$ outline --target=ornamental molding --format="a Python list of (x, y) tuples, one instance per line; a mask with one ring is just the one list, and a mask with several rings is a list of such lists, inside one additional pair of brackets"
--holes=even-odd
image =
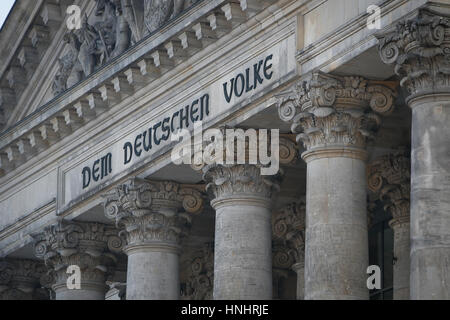
[(275, 96), (280, 118), (284, 121), (292, 124), (291, 131), (297, 135), (297, 141), (303, 143), (308, 151), (319, 148), (337, 147), (348, 146), (346, 147), (364, 148), (368, 139), (373, 139), (376, 132), (381, 123), (381, 115), (388, 115), (394, 111), (395, 83), (389, 82), (371, 81), (359, 76), (336, 76), (323, 73), (319, 71), (315, 71), (293, 85), (286, 91)]
[(401, 223), (409, 223), (410, 211), (410, 191), (411, 163), (409, 155), (403, 151), (385, 155), (372, 162), (367, 168), (367, 177), (369, 190), (375, 193), (383, 204), (385, 210), (391, 213), (393, 220), (390, 222), (391, 226)]
[(394, 65), (395, 72), (401, 79), (400, 85), (407, 89), (410, 95), (407, 100), (410, 101), (414, 98), (423, 95), (434, 93), (450, 93), (450, 16), (428, 9), (419, 9), (412, 18), (400, 21), (392, 28), (385, 32), (378, 34), (379, 44), (378, 48), (381, 58), (384, 63)]
[(273, 239), (278, 245), (274, 247), (279, 249), (274, 250), (274, 266), (277, 266), (281, 268), (291, 268), (295, 264), (304, 264), (305, 245), (306, 213), (306, 205), (304, 201), (300, 201), (298, 202), (289, 204), (280, 210), (272, 216), (272, 227)]
[(202, 247), (201, 250), (197, 251), (189, 264), (189, 269), (186, 278), (182, 284), (181, 300), (213, 300), (214, 270), (214, 243), (210, 243)]
[(134, 178), (115, 188), (109, 193), (104, 195), (104, 205), (106, 217), (115, 221), (117, 227), (122, 229), (121, 233), (126, 239), (128, 246), (134, 246), (156, 244), (169, 244), (175, 246), (179, 245), (182, 237), (187, 235), (192, 221), (192, 215), (202, 213), (204, 206), (203, 194), (198, 189), (188, 186), (184, 186), (177, 183), (164, 181), (152, 181)]
[(113, 268), (117, 262), (117, 256), (122, 250), (124, 245), (124, 241), (119, 235), (119, 231), (113, 227), (98, 223), (76, 222), (71, 222), (62, 220), (56, 224), (46, 227), (43, 232), (35, 237), (35, 254), (39, 259), (43, 259), (49, 271), (48, 276), (53, 279), (54, 284), (59, 285), (65, 285), (68, 275), (66, 272), (68, 267), (74, 265), (79, 266), (82, 272), (82, 282), (90, 281), (103, 283), (108, 275), (113, 272)]

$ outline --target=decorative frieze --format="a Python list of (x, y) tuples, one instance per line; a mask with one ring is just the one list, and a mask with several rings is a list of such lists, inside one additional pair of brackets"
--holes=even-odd
[(189, 269), (187, 273), (186, 279), (182, 285), (181, 299), (186, 300), (213, 300), (214, 270), (214, 244), (212, 243), (204, 246), (199, 251), (195, 253), (189, 264)]
[(154, 182), (135, 178), (130, 180), (126, 183), (117, 187), (110, 193), (105, 196), (105, 213), (107, 217), (115, 221), (118, 227), (124, 227), (128, 246), (135, 245), (158, 242), (178, 245), (180, 241), (180, 237), (187, 233), (191, 220), (191, 214), (196, 214), (202, 211), (203, 207), (203, 198), (200, 191), (171, 182)]
[(402, 21), (398, 23), (391, 29), (386, 32), (379, 34), (379, 53), (384, 63), (394, 65), (396, 74), (401, 77), (401, 85), (407, 89), (410, 95), (409, 99), (429, 93), (449, 92), (450, 84), (450, 17), (441, 13), (426, 9), (419, 9), (414, 17)]
[(373, 137), (381, 121), (380, 114), (388, 114), (393, 111), (395, 94), (391, 83), (372, 81), (359, 77), (342, 77), (325, 74), (321, 72), (314, 72), (305, 79), (295, 84), (292, 88), (276, 97), (279, 110), (279, 116), (284, 121), (292, 123), (292, 132), (298, 134), (297, 141), (302, 141), (308, 150), (333, 146), (349, 146), (364, 149), (367, 139)]
[(43, 233), (36, 236), (35, 251), (35, 255), (39, 258), (44, 260), (45, 264), (50, 270), (50, 274), (54, 277), (55, 281), (53, 288), (64, 287), (68, 278), (67, 269), (70, 266), (78, 266), (82, 273), (82, 283), (97, 283), (101, 285), (105, 285), (106, 278), (117, 261), (115, 254), (119, 254), (124, 246), (124, 240), (118, 235), (118, 229), (98, 223), (76, 222), (60, 221), (58, 223), (45, 228)]

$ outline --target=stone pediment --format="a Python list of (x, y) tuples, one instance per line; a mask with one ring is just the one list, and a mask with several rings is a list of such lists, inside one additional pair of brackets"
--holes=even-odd
[(3, 103), (0, 108), (8, 111), (0, 131), (0, 175), (13, 171), (33, 157), (60, 141), (100, 115), (140, 88), (158, 79), (167, 72), (218, 40), (271, 4), (272, 0), (216, 0), (212, 1), (192, 0), (93, 0), (78, 1), (82, 19), (79, 26), (73, 30), (67, 29), (66, 2), (54, 0), (54, 9), (65, 14), (49, 41), (37, 40), (36, 47), (44, 41), (47, 47), (39, 56), (29, 74), (24, 72), (28, 59), (17, 70), (17, 78), (30, 77), (29, 81), (9, 81), (4, 86), (5, 92), (11, 95), (1, 93), (2, 100), (10, 99), (11, 103)]
[[(50, 101), (57, 96), (69, 89), (112, 60), (191, 6), (200, 0), (175, 0), (167, 1), (133, 0), (81, 0), (77, 1), (55, 0), (35, 1), (31, 7), (29, 1), (17, 0), (0, 36), (2, 41), (0, 84), (0, 132), (4, 131)], [(15, 38), (12, 34), (16, 32), (19, 36)], [(10, 39), (16, 39), (13, 43)]]

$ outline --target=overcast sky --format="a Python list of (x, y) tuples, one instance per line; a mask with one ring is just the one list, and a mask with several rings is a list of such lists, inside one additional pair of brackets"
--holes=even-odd
[(4, 25), (3, 24), (7, 16), (15, 1), (16, 0), (0, 0), (0, 27)]

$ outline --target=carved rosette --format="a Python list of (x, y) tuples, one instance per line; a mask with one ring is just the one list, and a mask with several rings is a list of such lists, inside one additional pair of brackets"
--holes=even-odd
[(38, 261), (23, 259), (24, 260), (14, 259), (5, 259), (0, 261), (0, 300), (44, 300), (49, 299), (49, 294), (44, 287), (46, 284), (46, 269), (44, 264)]
[(181, 237), (187, 234), (192, 220), (192, 214), (200, 213), (203, 209), (204, 202), (201, 192), (196, 189), (188, 187), (184, 187), (176, 183), (170, 182), (154, 182), (135, 178), (130, 180), (126, 183), (117, 187), (110, 193), (104, 196), (105, 200), (104, 204), (106, 216), (116, 222), (117, 227), (122, 228), (127, 241), (128, 246), (161, 243), (171, 244), (177, 246), (181, 242)]
[(377, 194), (380, 200), (384, 205), (384, 209), (388, 211), (392, 214), (393, 219), (390, 223), (391, 227), (395, 227), (395, 225), (403, 223), (409, 223), (410, 211), (410, 157), (404, 152), (398, 152), (398, 153), (386, 155), (376, 160), (367, 168), (368, 176), (368, 186), (371, 191)]
[(54, 289), (61, 286), (65, 286), (68, 277), (67, 270), (68, 266), (78, 266), (81, 271), (81, 282), (86, 284), (88, 283), (104, 285), (107, 276), (117, 261), (116, 254), (120, 253), (123, 247), (124, 241), (118, 236), (118, 230), (112, 227), (98, 223), (76, 222), (61, 221), (44, 229), (43, 233), (36, 237), (35, 250), (35, 255), (39, 258), (44, 260), (45, 264), (50, 270), (46, 280), (54, 279)]
[(214, 271), (214, 244), (208, 244), (196, 253), (195, 256), (190, 263), (190, 268), (186, 279), (182, 286), (181, 300), (213, 300)]
[(397, 75), (401, 77), (401, 85), (407, 89), (411, 95), (408, 99), (429, 93), (450, 92), (450, 17), (427, 9), (419, 9), (415, 17), (399, 22), (394, 29), (379, 35), (379, 53), (384, 63), (395, 65), (395, 71)]
[(308, 151), (316, 149), (331, 147), (346, 147), (365, 148), (367, 139), (372, 138), (381, 122), (380, 114), (388, 114), (393, 111), (395, 94), (392, 83), (372, 81), (359, 77), (353, 77), (349, 76), (343, 77), (329, 75), (321, 72), (314, 72), (307, 77), (294, 85), (287, 91), (276, 96), (280, 117), (283, 121), (292, 123), (291, 131), (297, 135), (297, 141), (303, 143)]
[(305, 240), (305, 226), (306, 206), (303, 201), (298, 201), (300, 202), (290, 204), (285, 207), (274, 215), (272, 219), (273, 240), (283, 245), (281, 246), (284, 250), (278, 250), (274, 257), (274, 266), (278, 265), (283, 268), (291, 268), (293, 264), (304, 264)]

